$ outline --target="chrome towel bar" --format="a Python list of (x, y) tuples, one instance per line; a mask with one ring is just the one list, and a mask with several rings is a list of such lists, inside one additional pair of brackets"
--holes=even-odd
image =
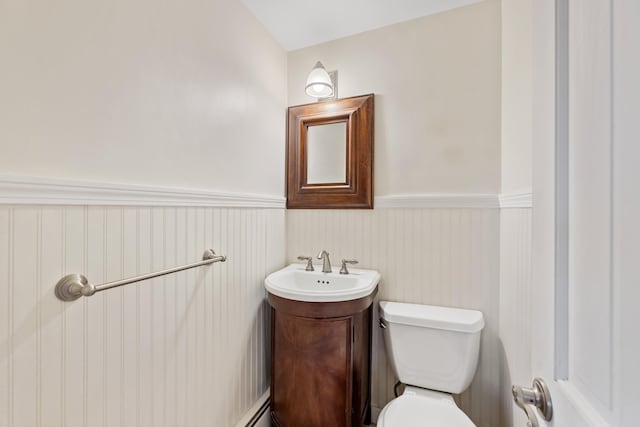
[(117, 287), (185, 270), (218, 262), (226, 262), (226, 256), (217, 256), (212, 249), (207, 249), (204, 253), (201, 261), (186, 265), (172, 268), (156, 272), (96, 285), (89, 284), (87, 279), (84, 275), (78, 274), (69, 274), (60, 279), (56, 285), (55, 290), (55, 294), (57, 298), (63, 301), (72, 301), (84, 296), (91, 296), (98, 292)]

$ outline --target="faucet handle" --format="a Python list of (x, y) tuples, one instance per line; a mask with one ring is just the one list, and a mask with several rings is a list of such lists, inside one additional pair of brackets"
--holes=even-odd
[(313, 268), (312, 259), (314, 259), (310, 256), (298, 256), (297, 259), (302, 261), (306, 260), (307, 261), (307, 265), (306, 266), (305, 271), (314, 271), (314, 266)]
[(358, 261), (354, 259), (352, 260), (342, 259), (342, 265), (340, 270), (340, 274), (349, 274), (349, 272), (347, 268), (347, 264), (356, 264), (359, 262)]

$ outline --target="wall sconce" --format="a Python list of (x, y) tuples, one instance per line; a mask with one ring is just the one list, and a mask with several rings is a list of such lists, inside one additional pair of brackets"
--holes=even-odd
[(309, 74), (306, 83), (305, 90), (306, 94), (319, 100), (337, 99), (337, 71), (327, 72), (322, 63), (319, 60)]

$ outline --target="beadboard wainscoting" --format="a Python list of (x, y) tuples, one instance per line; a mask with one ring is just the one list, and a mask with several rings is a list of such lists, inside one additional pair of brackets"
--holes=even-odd
[[(481, 309), (485, 317), (486, 325), (483, 333), (478, 371), (470, 389), (458, 397), (460, 405), (479, 427), (494, 427), (500, 425), (500, 413), (498, 409), (501, 401), (498, 330), (499, 272), (499, 228), (500, 210), (490, 208), (391, 208), (364, 211), (344, 210), (287, 210), (287, 259), (294, 263), (298, 255), (315, 255), (323, 248), (331, 254), (333, 264), (337, 265), (343, 257), (359, 259), (359, 267), (377, 269), (382, 273), (382, 278), (377, 299)], [(376, 327), (374, 331), (372, 404), (379, 409), (393, 398), (394, 375), (387, 362), (380, 330)]]
[(532, 340), (531, 294), (531, 261), (532, 237), (531, 208), (501, 209), (500, 234), (500, 276), (499, 333), (501, 348), (501, 379), (503, 392), (501, 408), (502, 414), (502, 426), (517, 426), (526, 425), (527, 420), (524, 412), (515, 406), (510, 390), (512, 384), (529, 385), (533, 378), (531, 363)]
[[(264, 297), (263, 279), (268, 273), (281, 267), (285, 260), (285, 213), (284, 209), (188, 207), (140, 207), (0, 205), (0, 426), (95, 427), (134, 426), (233, 426), (268, 388), (267, 339), (268, 312)], [(54, 297), (54, 285), (65, 273), (83, 273), (94, 284), (198, 261), (206, 247), (228, 256), (227, 261), (107, 291), (72, 302), (61, 302)]]

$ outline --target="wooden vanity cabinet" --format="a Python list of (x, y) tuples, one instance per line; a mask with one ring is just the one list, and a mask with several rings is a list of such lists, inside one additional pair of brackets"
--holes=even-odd
[(271, 420), (276, 427), (358, 427), (370, 424), (371, 412), (371, 357), (372, 303), (378, 288), (370, 296), (351, 301), (324, 303), (301, 302), (285, 299), (269, 293), (268, 300), (272, 308), (271, 337)]

